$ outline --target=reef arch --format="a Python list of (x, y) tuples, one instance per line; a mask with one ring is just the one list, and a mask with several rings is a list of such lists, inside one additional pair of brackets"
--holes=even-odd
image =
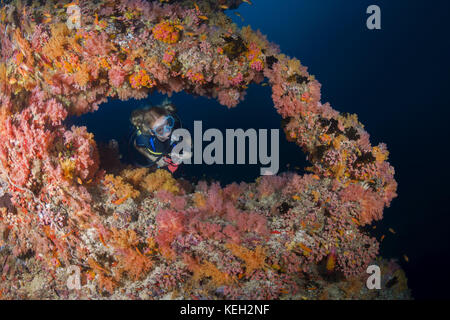
[[(356, 278), (377, 255), (379, 242), (364, 233), (361, 226), (382, 218), (383, 210), (397, 194), (394, 170), (387, 161), (388, 152), (385, 145), (371, 146), (369, 136), (355, 115), (341, 114), (321, 102), (320, 84), (297, 59), (284, 55), (260, 33), (246, 27), (239, 29), (217, 8), (207, 1), (193, 5), (138, 1), (100, 1), (96, 4), (80, 0), (81, 23), (79, 27), (71, 25), (64, 4), (46, 7), (50, 13), (38, 8), (9, 4), (2, 8), (0, 78), (0, 177), (4, 181), (2, 189), (15, 207), (2, 207), (0, 226), (2, 239), (16, 256), (31, 253), (60, 285), (65, 281), (64, 267), (75, 265), (83, 269), (83, 281), (97, 285), (98, 292), (121, 296), (120, 288), (128, 286), (136, 298), (140, 291), (131, 284), (137, 282), (158, 297), (176, 291), (184, 297), (221, 295), (230, 298), (278, 298), (285, 294), (300, 295), (299, 274), (320, 274), (320, 266), (326, 260), (326, 270)], [(286, 135), (303, 149), (312, 165), (304, 177), (293, 173), (261, 177), (253, 184), (232, 184), (222, 188), (217, 184), (202, 183), (189, 189), (162, 171), (151, 173), (143, 169), (125, 170), (119, 175), (106, 174), (100, 169), (98, 152), (94, 137), (83, 127), (66, 128), (63, 123), (66, 117), (93, 111), (108, 97), (124, 100), (146, 98), (154, 89), (167, 95), (184, 90), (189, 93), (214, 98), (227, 107), (235, 107), (244, 97), (248, 83), (260, 83), (266, 78), (270, 84), (274, 106), (283, 119)], [(255, 291), (248, 284), (259, 280), (262, 287)], [(96, 296), (84, 288), (83, 296)], [(20, 23), (17, 15), (25, 15)], [(273, 286), (263, 285), (268, 280)]]

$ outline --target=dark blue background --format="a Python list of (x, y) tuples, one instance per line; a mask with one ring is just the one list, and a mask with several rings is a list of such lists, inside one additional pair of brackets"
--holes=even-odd
[[(450, 9), (449, 0), (408, 1), (404, 0), (369, 1), (361, 0), (308, 0), (294, 1), (254, 0), (252, 7), (244, 3), (237, 11), (243, 16), (244, 22), (230, 11), (229, 16), (240, 26), (249, 24), (268, 36), (269, 40), (280, 45), (282, 52), (292, 57), (297, 57), (322, 84), (323, 102), (329, 102), (336, 110), (357, 114), (371, 136), (372, 144), (387, 143), (390, 153), (390, 162), (395, 167), (399, 195), (385, 212), (385, 219), (377, 225), (376, 235), (387, 234), (380, 253), (385, 257), (400, 257), (405, 253), (411, 262), (400, 261), (406, 271), (415, 299), (449, 298), (450, 272), (450, 231), (448, 154), (449, 142), (449, 105), (447, 97), (450, 71), (449, 65), (448, 22)], [(193, 128), (193, 120), (203, 120), (203, 128), (279, 128), (281, 119), (272, 107), (270, 88), (251, 85), (245, 101), (232, 111), (209, 99), (189, 96), (183, 93), (175, 95), (172, 99), (177, 106), (185, 127)], [(128, 132), (128, 118), (131, 111), (144, 101), (114, 101), (101, 106), (99, 111), (76, 120), (76, 124), (84, 124), (95, 134), (98, 141), (119, 140), (124, 146)], [(199, 177), (203, 174), (226, 183), (233, 181), (251, 181), (258, 176), (259, 166), (192, 166), (181, 168), (183, 175)], [(283, 171), (287, 165), (305, 167), (305, 155), (294, 145), (285, 141), (284, 134), (280, 132), (280, 159)], [(366, 8), (372, 4), (380, 5), (382, 12), (382, 30), (371, 31), (366, 28)], [(150, 101), (157, 103), (163, 98), (157, 94), (150, 97)], [(398, 232), (394, 236), (386, 230), (391, 227)]]

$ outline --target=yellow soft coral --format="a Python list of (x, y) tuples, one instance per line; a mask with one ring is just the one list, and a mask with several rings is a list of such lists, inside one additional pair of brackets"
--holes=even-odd
[(7, 68), (5, 63), (0, 63), (0, 89), (1, 91), (5, 91), (6, 85), (8, 81), (7, 72)]
[(348, 139), (343, 135), (338, 135), (332, 142), (333, 146), (336, 150), (340, 150), (341, 146), (341, 143), (345, 141), (346, 140)]
[(137, 245), (138, 241), (136, 232), (134, 230), (120, 229), (113, 228), (111, 229), (112, 233), (110, 239), (114, 246), (118, 248), (123, 249), (131, 247)]
[[(105, 176), (105, 184), (109, 189), (111, 192), (116, 194), (119, 199), (117, 201), (121, 200), (122, 199), (126, 200), (128, 197), (134, 198), (138, 197), (140, 193), (139, 191), (134, 189), (133, 186), (125, 182), (123, 178), (119, 176), (115, 177), (114, 175), (110, 174), (109, 174)], [(117, 203), (115, 204), (119, 204), (121, 203)]]
[(241, 32), (242, 38), (248, 43), (254, 42), (255, 43), (261, 48), (267, 49), (267, 46), (268, 42), (265, 36), (261, 34), (256, 33), (252, 30), (250, 26), (243, 26)]
[(179, 186), (177, 182), (168, 171), (161, 169), (157, 169), (156, 171), (146, 176), (141, 183), (141, 187), (146, 190), (152, 192), (160, 190), (165, 190), (175, 194), (180, 192)]
[(386, 160), (387, 160), (389, 153), (387, 150), (381, 150), (379, 147), (375, 146), (374, 148), (373, 146), (372, 152), (374, 156), (375, 157), (377, 162), (380, 163)]
[(358, 117), (357, 114), (349, 114), (345, 115), (339, 115), (338, 118), (339, 122), (342, 123), (345, 128), (356, 127), (361, 126), (359, 127), (364, 128), (364, 126), (358, 121)]
[(206, 206), (206, 200), (204, 196), (201, 193), (197, 192), (193, 195), (193, 198), (192, 198), (194, 202), (196, 207), (201, 208), (205, 208)]
[(63, 170), (63, 174), (64, 178), (68, 180), (72, 180), (74, 171), (75, 171), (76, 165), (74, 161), (69, 159), (65, 159), (60, 161), (62, 170)]
[(74, 74), (74, 79), (77, 84), (82, 87), (85, 87), (88, 83), (90, 79), (89, 67), (87, 63), (85, 62), (81, 64), (78, 71)]
[(287, 75), (290, 76), (297, 74), (301, 74), (301, 61), (295, 58), (291, 58), (293, 59), (288, 60), (287, 65), (288, 66)]
[(135, 187), (138, 187), (148, 173), (149, 169), (147, 168), (136, 168), (134, 169), (126, 169), (122, 171), (120, 175)]

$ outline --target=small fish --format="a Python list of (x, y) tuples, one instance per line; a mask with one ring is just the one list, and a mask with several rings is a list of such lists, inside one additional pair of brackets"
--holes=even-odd
[(126, 197), (120, 198), (112, 202), (113, 204), (118, 205), (122, 204), (124, 201), (128, 199), (128, 196), (124, 196)]
[(265, 82), (260, 85), (264, 87), (267, 86), (269, 85), (267, 84), (269, 83)]
[(225, 5), (220, 5), (219, 7), (222, 9), (227, 10), (229, 7)]
[(99, 239), (104, 246), (107, 247), (107, 244), (105, 242), (101, 233), (99, 233)]
[(241, 21), (244, 22), (244, 18), (242, 18), (241, 14), (238, 12), (233, 13), (238, 16), (240, 19), (241, 17)]
[(203, 20), (208, 20), (208, 17), (204, 16), (205, 15), (200, 15), (197, 17)]
[(395, 230), (391, 228), (389, 228), (389, 230), (392, 234), (396, 234)]
[(271, 234), (281, 234), (281, 232), (276, 230), (272, 231), (271, 230)]
[(44, 16), (49, 17), (51, 17), (51, 14), (47, 13), (44, 13)]
[(405, 254), (404, 253), (403, 257), (406, 262), (409, 262), (409, 257)]
[(194, 6), (197, 11), (201, 11), (200, 10), (196, 2), (194, 2)]
[(297, 244), (299, 245), (302, 250), (308, 253), (311, 253), (312, 251), (312, 249), (306, 246), (302, 243)]
[(382, 235), (381, 240), (380, 238), (380, 242), (384, 240), (385, 236), (386, 235)]
[(249, 0), (243, 0), (243, 2), (245, 2), (249, 4), (250, 5), (252, 5), (252, 2)]
[(78, 177), (77, 180), (78, 184), (81, 184), (79, 185), (83, 184), (83, 183), (80, 177)]

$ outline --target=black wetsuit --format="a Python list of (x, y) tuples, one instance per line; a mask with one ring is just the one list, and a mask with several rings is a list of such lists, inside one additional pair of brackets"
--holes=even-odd
[[(168, 139), (164, 141), (160, 141), (156, 136), (142, 133), (139, 129), (135, 129), (134, 136), (132, 143), (141, 148), (145, 148), (146, 152), (157, 158), (153, 162), (150, 158), (145, 158), (146, 165), (142, 164), (140, 165), (145, 166), (151, 166), (156, 163), (162, 158), (170, 155), (171, 151), (178, 141), (173, 141), (172, 134), (174, 130), (180, 127), (179, 121), (175, 121), (175, 123), (171, 133)], [(140, 154), (142, 159), (144, 156)]]

